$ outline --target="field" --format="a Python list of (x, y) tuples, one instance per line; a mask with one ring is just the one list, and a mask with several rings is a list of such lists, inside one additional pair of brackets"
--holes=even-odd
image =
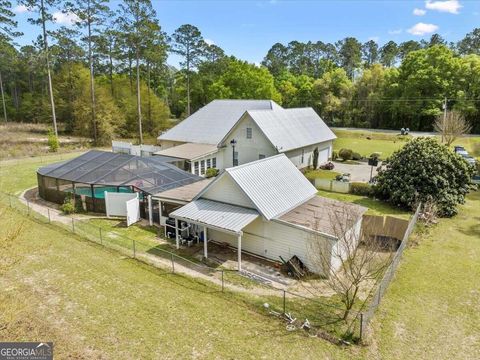
[[(365, 130), (343, 130), (337, 129), (334, 131), (338, 138), (334, 142), (334, 151), (338, 151), (343, 148), (349, 148), (365, 157), (369, 157), (372, 153), (377, 152), (381, 153), (381, 158), (384, 159), (391, 155), (395, 151), (399, 149), (408, 141), (414, 137), (412, 136), (399, 136), (391, 133), (373, 132)], [(454, 143), (454, 145), (463, 145), (471, 155), (480, 159), (480, 136), (476, 136), (474, 137), (464, 137), (457, 139)]]
[[(405, 253), (396, 278), (391, 285), (372, 323), (373, 336), (369, 346), (338, 347), (318, 338), (310, 338), (300, 332), (287, 333), (284, 324), (266, 315), (260, 303), (249, 296), (238, 296), (227, 292), (222, 294), (216, 286), (187, 277), (162, 272), (100, 247), (55, 227), (38, 224), (0, 204), (0, 341), (25, 340), (55, 341), (56, 358), (98, 359), (117, 358), (235, 358), (390, 359), (478, 359), (480, 355), (480, 266), (480, 192), (471, 193), (455, 219), (441, 219), (440, 224), (420, 232)], [(63, 160), (66, 155), (56, 155), (46, 158), (0, 163), (0, 189), (16, 193), (36, 184), (35, 170), (46, 162)], [(23, 224), (23, 232), (15, 242), (6, 243), (3, 236), (17, 224)], [(374, 211), (393, 211), (378, 208), (378, 204), (369, 204)], [(349, 197), (348, 201), (363, 201), (347, 195), (329, 195)], [(96, 225), (109, 225), (103, 220), (97, 220)]]

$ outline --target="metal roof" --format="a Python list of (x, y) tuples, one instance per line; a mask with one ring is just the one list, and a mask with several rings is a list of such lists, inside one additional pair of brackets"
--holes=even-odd
[(193, 200), (199, 192), (201, 192), (204, 188), (210, 184), (213, 178), (201, 180), (194, 183), (186, 185), (165, 191), (154, 195), (154, 197), (163, 200), (174, 200), (182, 202), (189, 202)]
[[(316, 189), (284, 154), (280, 154), (275, 156), (245, 164), (235, 167), (226, 169), (224, 174), (227, 173), (250, 199), (254, 204), (259, 212), (268, 220), (280, 216), (311, 198), (317, 193)], [(209, 186), (213, 187), (215, 182)]]
[(115, 186), (133, 186), (147, 193), (152, 194), (182, 186), (203, 180), (203, 178), (180, 169), (168, 162), (178, 160), (163, 156), (145, 157), (135, 156), (122, 153), (115, 153), (95, 150), (91, 150), (71, 160), (42, 167), (37, 171), (41, 175), (78, 183)]
[(312, 108), (303, 108), (285, 109), (282, 108), (274, 110), (248, 110), (247, 112), (278, 151), (282, 152), (326, 141), (336, 139), (335, 135), (325, 123)]
[(259, 215), (256, 210), (204, 199), (198, 199), (172, 212), (169, 216), (175, 218), (196, 223), (196, 224), (203, 225), (221, 230), (238, 234), (246, 226), (256, 219)]
[(191, 115), (174, 127), (158, 137), (158, 140), (169, 140), (174, 141), (199, 143), (217, 145), (237, 122), (240, 118), (247, 110), (276, 109), (281, 107), (272, 100), (214, 100)]
[(155, 155), (169, 156), (188, 160), (192, 160), (209, 155), (218, 151), (217, 145), (208, 144), (194, 143), (187, 143), (171, 147), (167, 149), (155, 152)]
[[(342, 202), (318, 196), (316, 196), (301, 204), (277, 219), (291, 224), (297, 226), (325, 234), (336, 237), (335, 225), (331, 222), (342, 220), (345, 225), (352, 221), (356, 223), (361, 216), (367, 211), (367, 208), (355, 204)], [(355, 224), (350, 224), (352, 226)]]

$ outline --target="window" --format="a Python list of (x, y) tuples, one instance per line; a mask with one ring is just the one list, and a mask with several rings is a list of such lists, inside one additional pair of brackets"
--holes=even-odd
[(211, 168), (211, 159), (207, 159), (206, 161), (207, 167), (207, 169)]
[(194, 164), (194, 173), (197, 175), (199, 175), (199, 163), (197, 160)]
[(200, 173), (202, 175), (206, 174), (205, 173), (205, 160), (201, 160)]
[(233, 159), (233, 166), (238, 166), (238, 152), (234, 152)]
[(304, 161), (304, 157), (305, 151), (306, 150), (302, 149), (301, 162), (303, 165)]
[(252, 139), (252, 128), (246, 128), (246, 138), (248, 139)]
[(212, 158), (212, 167), (215, 168), (216, 168), (216, 157)]
[(267, 157), (263, 154), (259, 154), (259, 159), (264, 159)]

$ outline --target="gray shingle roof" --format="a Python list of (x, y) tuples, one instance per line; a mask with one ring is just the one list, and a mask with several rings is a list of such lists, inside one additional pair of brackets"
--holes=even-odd
[(249, 110), (248, 113), (260, 128), (273, 145), (277, 148), (279, 152), (283, 152), (310, 145), (326, 141), (335, 139), (336, 136), (312, 108), (296, 108), (292, 109), (278, 109), (274, 111), (260, 110)]
[(282, 109), (279, 105), (270, 100), (214, 100), (184, 120), (174, 127), (158, 137), (158, 140), (169, 140), (173, 141), (209, 144), (217, 145), (236, 123), (247, 110), (261, 110)]

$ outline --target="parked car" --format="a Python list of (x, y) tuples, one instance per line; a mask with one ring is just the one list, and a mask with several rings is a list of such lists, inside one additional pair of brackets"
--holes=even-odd
[(466, 152), (465, 148), (462, 146), (457, 146), (459, 145), (455, 146), (454, 147), (454, 151), (455, 153), (462, 152)]

